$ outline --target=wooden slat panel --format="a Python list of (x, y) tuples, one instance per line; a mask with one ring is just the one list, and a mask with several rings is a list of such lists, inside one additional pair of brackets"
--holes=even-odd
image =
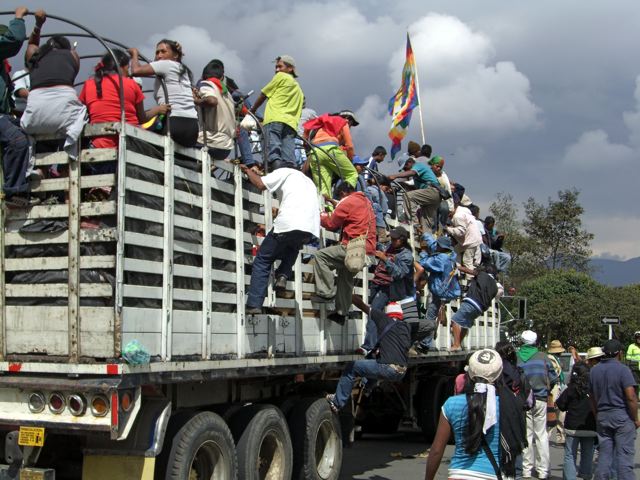
[[(5, 270), (10, 271), (41, 270), (60, 270), (68, 268), (68, 257), (40, 257), (38, 258), (17, 258), (5, 260)], [(86, 256), (80, 257), (80, 269), (98, 269), (115, 268), (115, 255), (105, 255), (103, 256)]]
[[(164, 136), (136, 127), (132, 125), (127, 124), (124, 126), (126, 135), (135, 138), (139, 139), (152, 144), (161, 148), (164, 147), (164, 143), (165, 141)], [(127, 152), (127, 156), (130, 154)]]
[(162, 287), (151, 287), (136, 285), (130, 285), (126, 284), (123, 289), (125, 297), (136, 298), (158, 299), (162, 299)]
[[(116, 178), (114, 174), (106, 174), (104, 175), (93, 175), (81, 177), (81, 188), (85, 189), (88, 188), (108, 186), (115, 186), (116, 182)], [(38, 182), (36, 187), (32, 182), (31, 192), (40, 192), (66, 190), (68, 189), (68, 178), (59, 178), (57, 179), (45, 179)]]
[(197, 184), (202, 185), (202, 174), (176, 165), (174, 165), (174, 174), (176, 179), (183, 179)]
[(162, 262), (161, 260), (157, 262), (152, 261), (135, 259), (129, 258), (124, 258), (124, 271), (130, 271), (144, 273), (154, 274), (158, 275), (162, 275)]
[(164, 161), (145, 156), (136, 152), (127, 151), (126, 158), (127, 164), (131, 164), (151, 170), (161, 173), (165, 172), (164, 171)]
[(35, 153), (35, 166), (46, 166), (60, 164), (58, 165), (68, 164), (68, 153), (64, 152), (42, 153)]
[(163, 198), (164, 194), (164, 190), (162, 185), (155, 184), (141, 180), (131, 178), (127, 178), (126, 186), (127, 190), (138, 192), (144, 194), (152, 195), (159, 198)]
[[(27, 297), (31, 298), (40, 297), (48, 298), (57, 297), (68, 297), (68, 284), (7, 284), (5, 287), (6, 297)], [(83, 284), (80, 285), (80, 293), (82, 297), (111, 297), (114, 292), (110, 284)]]
[(163, 224), (163, 212), (160, 210), (154, 210), (149, 208), (126, 204), (125, 207), (125, 216), (128, 218), (133, 218), (146, 221)]
[(117, 160), (117, 149), (113, 148), (96, 148), (90, 149), (82, 150), (81, 155), (81, 163), (96, 163), (109, 161), (113, 161)]

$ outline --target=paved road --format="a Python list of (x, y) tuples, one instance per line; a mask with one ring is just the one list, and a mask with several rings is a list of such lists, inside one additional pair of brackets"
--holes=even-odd
[[(390, 435), (366, 435), (350, 448), (344, 450), (343, 463), (340, 480), (362, 480), (366, 479), (377, 480), (412, 480), (424, 478), (426, 463), (426, 451), (428, 446), (419, 432), (407, 432)], [(563, 446), (551, 445), (551, 463), (550, 480), (562, 480)], [(453, 452), (453, 446), (448, 446), (436, 479), (441, 480), (446, 480), (449, 461)], [(636, 467), (638, 479), (640, 477), (640, 439), (636, 443)]]

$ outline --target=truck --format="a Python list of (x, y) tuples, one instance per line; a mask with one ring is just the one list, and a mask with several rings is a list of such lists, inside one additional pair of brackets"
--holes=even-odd
[[(55, 165), (60, 175), (42, 179), (31, 188), (40, 203), (23, 208), (0, 207), (0, 457), (0, 478), (56, 479), (319, 479), (338, 479), (344, 450), (357, 436), (371, 432), (393, 432), (403, 423), (422, 429), (427, 441), (434, 435), (442, 402), (453, 393), (453, 382), (470, 350), (494, 346), (499, 337), (500, 313), (495, 304), (474, 323), (463, 352), (449, 352), (450, 329), (440, 324), (434, 352), (412, 358), (404, 379), (396, 383), (382, 382), (366, 397), (357, 385), (351, 406), (336, 416), (329, 407), (324, 395), (334, 390), (343, 367), (362, 356), (353, 354), (364, 338), (366, 316), (353, 312), (343, 326), (327, 319), (326, 306), (312, 303), (309, 298), (314, 291), (312, 260), (314, 250), (338, 238), (334, 232), (322, 231), (318, 247), (307, 246), (299, 255), (285, 293), (277, 295), (271, 286), (266, 301), (270, 314), (245, 315), (244, 299), (261, 229), (269, 230), (278, 201), (269, 194), (253, 188), (233, 161), (212, 161), (206, 149), (183, 148), (167, 137), (121, 122), (85, 126), (77, 161), (59, 149), (56, 135), (35, 138), (36, 166), (44, 170)], [(88, 148), (92, 136), (117, 135), (119, 144), (117, 149)], [(367, 268), (358, 275), (355, 291), (367, 299)], [(458, 305), (456, 300), (447, 306), (447, 320)]]

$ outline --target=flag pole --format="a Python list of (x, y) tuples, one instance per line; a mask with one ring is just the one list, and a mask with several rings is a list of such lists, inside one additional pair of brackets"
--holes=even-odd
[[(422, 110), (422, 104), (420, 98), (420, 88), (418, 72), (416, 55), (415, 50), (413, 55), (414, 59), (414, 72), (416, 80), (416, 86), (418, 103), (419, 115), (421, 131), (422, 144), (426, 144)], [(407, 31), (407, 36), (409, 39), (409, 34)]]

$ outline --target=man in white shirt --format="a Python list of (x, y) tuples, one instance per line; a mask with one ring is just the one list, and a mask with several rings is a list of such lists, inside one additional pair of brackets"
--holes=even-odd
[(457, 243), (454, 250), (458, 253), (458, 263), (470, 269), (474, 269), (480, 265), (481, 261), (481, 253), (480, 246), (483, 242), (481, 233), (476, 222), (476, 219), (467, 207), (472, 204), (468, 197), (464, 196), (460, 204), (455, 206), (452, 213), (451, 226), (446, 227), (446, 231), (456, 239)]
[(316, 188), (312, 180), (296, 169), (288, 168), (280, 168), (262, 177), (245, 165), (239, 166), (248, 177), (249, 181), (259, 189), (276, 193), (280, 201), (279, 211), (274, 221), (272, 230), (265, 237), (253, 262), (251, 278), (245, 312), (250, 315), (263, 313), (262, 305), (266, 295), (271, 268), (277, 259), (281, 262), (275, 273), (276, 280), (275, 285), (276, 290), (284, 290), (301, 247), (320, 235), (320, 207)]

